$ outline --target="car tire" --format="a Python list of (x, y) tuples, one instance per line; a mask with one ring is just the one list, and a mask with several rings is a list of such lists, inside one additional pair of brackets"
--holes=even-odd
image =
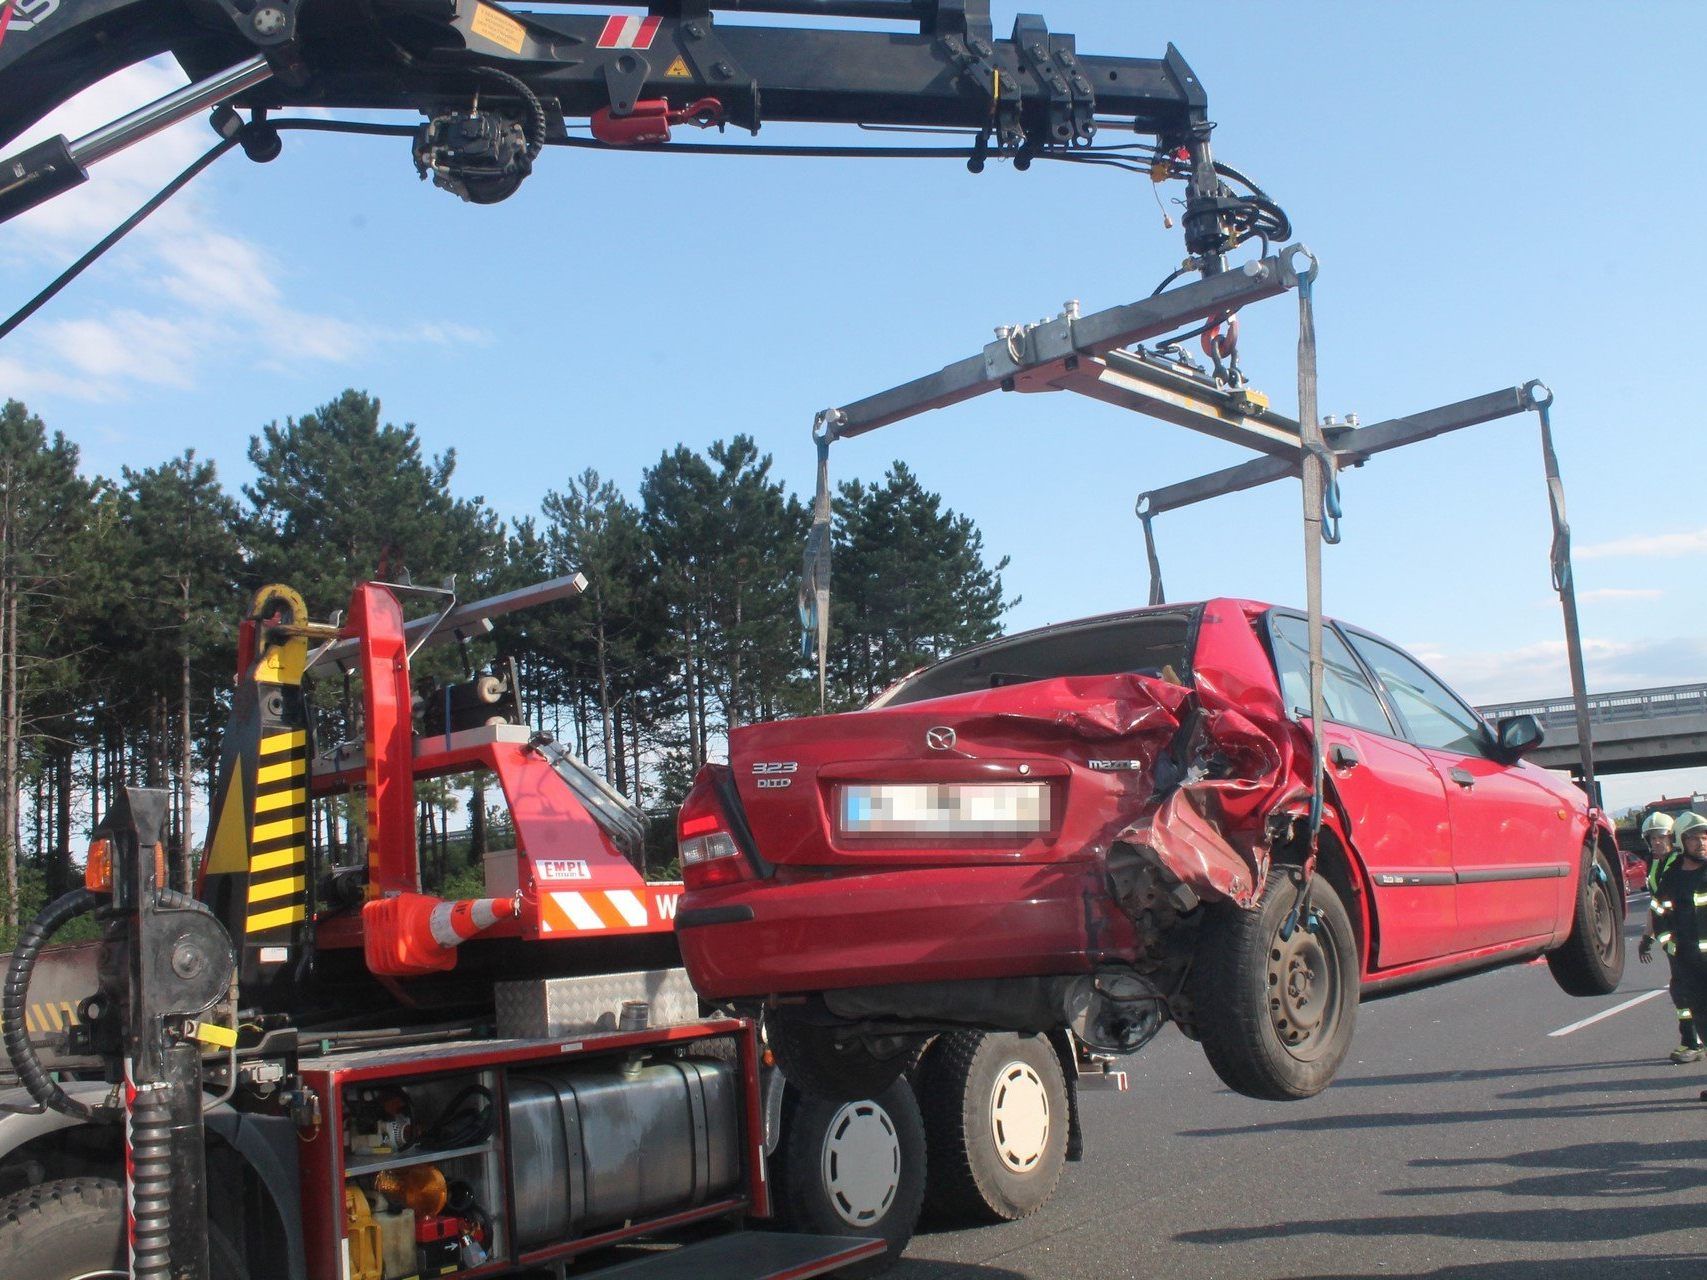
[(1587, 873), (1581, 877), (1570, 932), (1565, 942), (1547, 955), (1548, 966), (1561, 989), (1572, 996), (1599, 996), (1616, 990), (1623, 976), (1625, 957), (1623, 916), (1612, 890), (1614, 872), (1605, 854), (1596, 849), (1587, 860)]
[(861, 1036), (838, 1035), (836, 1029), (772, 1015), (765, 1022), (766, 1040), (786, 1078), (802, 1091), (831, 1101), (855, 1101), (874, 1097), (883, 1092), (911, 1067), (917, 1055), (917, 1043), (912, 1043), (892, 1054), (880, 1057)]
[(1064, 1167), (1068, 1140), (1069, 1102), (1065, 1076), (1054, 1047), (1042, 1036), (961, 1031), (937, 1037), (921, 1062), (915, 1085), (926, 1131), (929, 1172), (926, 1211), (933, 1220), (965, 1222), (1014, 1221), (1036, 1212), (1051, 1198)]
[(884, 1254), (836, 1273), (853, 1278), (875, 1275), (895, 1264), (911, 1239), (921, 1210), (927, 1174), (925, 1130), (914, 1095), (906, 1080), (896, 1080), (874, 1097), (849, 1102), (824, 1099), (790, 1089), (784, 1103), (782, 1134), (770, 1171), (776, 1224), (783, 1229), (818, 1235), (875, 1238), (886, 1241)]
[(1320, 874), (1310, 887), (1310, 920), (1282, 939), (1282, 929), (1297, 900), (1296, 867), (1274, 866), (1259, 903), (1247, 910), (1228, 902), (1213, 906), (1200, 933), (1190, 983), (1197, 1027), (1209, 1065), (1228, 1087), (1247, 1096), (1271, 1101), (1311, 1098), (1329, 1085), (1348, 1051), (1353, 1036), (1360, 989), (1358, 951), (1349, 918), (1334, 887)]
[[(94, 1176), (46, 1182), (14, 1193), (0, 1201), (0, 1276), (52, 1280), (123, 1280), (128, 1274), (124, 1191), (117, 1181)], [(248, 1272), (239, 1254), (221, 1232), (209, 1228), (210, 1273), (214, 1280), (247, 1280)]]

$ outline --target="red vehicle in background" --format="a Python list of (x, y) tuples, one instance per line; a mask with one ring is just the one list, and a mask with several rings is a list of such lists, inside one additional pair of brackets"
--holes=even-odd
[(1201, 1043), (1227, 1085), (1256, 1098), (1304, 1098), (1327, 1086), (1349, 1047), (1359, 997), (1544, 955), (1563, 989), (1582, 996), (1613, 991), (1623, 971), (1624, 884), (1612, 826), (1571, 783), (1521, 760), (1542, 736), (1529, 715), (1490, 725), (1403, 650), (1338, 622), (1324, 629), (1327, 789), (1316, 874), (1306, 885), (1310, 762), (1306, 622), (1301, 612), (1222, 598), (1099, 617), (1001, 638), (915, 673), (860, 712), (753, 726), (731, 734), (730, 763), (702, 770), (678, 820), (686, 892), (676, 921), (684, 959), (699, 991), (715, 1000), (765, 1006), (769, 1039), (792, 1079), (829, 1095), (866, 1096), (908, 1065), (923, 1035), (959, 1026), (1050, 1034), (1065, 1026), (1098, 1052), (1133, 1052), (1170, 1020)]

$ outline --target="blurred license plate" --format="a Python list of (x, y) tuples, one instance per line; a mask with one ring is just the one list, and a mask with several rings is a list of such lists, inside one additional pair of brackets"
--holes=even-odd
[(1044, 783), (907, 784), (848, 784), (839, 789), (838, 813), (840, 830), (846, 834), (989, 835), (1032, 834), (1050, 829), (1050, 788)]

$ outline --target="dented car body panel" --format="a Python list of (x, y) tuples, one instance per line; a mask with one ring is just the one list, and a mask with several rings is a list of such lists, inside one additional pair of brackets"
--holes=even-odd
[[(1167, 998), (1180, 991), (1200, 905), (1256, 905), (1274, 860), (1298, 861), (1309, 802), (1310, 724), (1297, 707), (1296, 614), (1254, 601), (1219, 599), (1097, 618), (998, 640), (914, 674), (863, 711), (736, 729), (719, 803), (735, 815), (746, 853), (737, 875), (712, 885), (690, 876), (679, 922), (684, 959), (702, 993), (717, 998), (766, 997), (859, 988), (866, 1006), (873, 987), (1105, 972), (1113, 964), (1145, 977)], [(1500, 754), (1492, 731), (1412, 660), (1374, 636), (1330, 624), (1331, 648), (1323, 866), (1351, 915), (1365, 987), (1396, 986), (1549, 950), (1567, 935), (1593, 827), (1611, 830), (1569, 781)], [(706, 803), (714, 780), (707, 772), (687, 807)]]

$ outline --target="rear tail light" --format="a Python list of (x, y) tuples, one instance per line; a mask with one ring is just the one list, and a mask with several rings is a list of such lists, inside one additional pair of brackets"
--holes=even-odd
[(678, 850), (683, 880), (688, 889), (731, 883), (744, 878), (745, 873), (740, 849), (734, 838), (724, 827), (714, 794), (708, 788), (702, 795), (697, 789), (685, 802), (678, 820)]

